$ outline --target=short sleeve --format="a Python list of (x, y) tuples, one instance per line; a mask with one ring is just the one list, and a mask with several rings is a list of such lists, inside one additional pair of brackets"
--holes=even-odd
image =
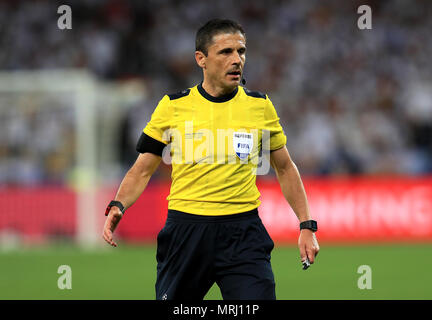
[[(279, 118), (273, 104), (267, 96), (266, 103), (264, 114), (263, 139), (263, 148), (271, 151), (279, 149), (286, 145), (287, 139), (285, 135), (282, 127), (279, 122)], [(268, 139), (270, 139), (270, 143), (268, 143)]]
[(151, 119), (143, 130), (144, 133), (152, 138), (161, 142), (165, 144), (169, 144), (169, 136), (168, 131), (170, 127), (171, 117), (172, 119), (172, 113), (170, 109), (170, 100), (168, 96), (169, 95), (165, 95), (158, 104), (151, 117)]

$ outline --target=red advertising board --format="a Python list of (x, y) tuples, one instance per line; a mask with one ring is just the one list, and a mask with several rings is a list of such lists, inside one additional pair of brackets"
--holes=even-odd
[(59, 187), (45, 187), (35, 187), (23, 188), (15, 187), (0, 189), (0, 241), (13, 237), (17, 237), (26, 242), (33, 243), (44, 242), (61, 237), (66, 237), (73, 238), (76, 231), (76, 194), (71, 190)]
[[(432, 177), (423, 177), (413, 178), (405, 177), (357, 178), (347, 177), (345, 178), (307, 178), (303, 179), (308, 198), (311, 213), (313, 218), (318, 221), (319, 230), (316, 235), (320, 241), (343, 242), (432, 241)], [(42, 187), (26, 189), (1, 189), (0, 194), (0, 236), (6, 232), (14, 232), (24, 238), (39, 239), (63, 236), (73, 237), (76, 232), (76, 195), (69, 189)], [(154, 241), (166, 218), (169, 183), (160, 183), (153, 181), (136, 203), (128, 210), (116, 231), (116, 236), (125, 241)], [(275, 242), (295, 244), (299, 233), (299, 224), (297, 218), (283, 196), (276, 179), (258, 181), (262, 204), (259, 209), (260, 217)], [(98, 203), (100, 234), (102, 234), (105, 206), (115, 194), (116, 186), (98, 191)]]
[[(341, 242), (424, 241), (432, 241), (432, 178), (398, 178), (343, 178), (321, 179), (304, 179), (304, 183), (312, 217), (318, 221), (319, 230), (317, 236), (320, 240)], [(262, 204), (260, 208), (260, 215), (269, 232), (275, 241), (292, 242), (298, 237), (298, 220), (282, 195), (279, 186), (273, 182), (263, 182), (258, 185), (262, 196)]]

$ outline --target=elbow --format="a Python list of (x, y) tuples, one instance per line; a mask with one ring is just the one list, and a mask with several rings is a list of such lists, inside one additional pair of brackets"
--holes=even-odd
[(296, 164), (290, 159), (285, 162), (284, 162), (282, 166), (278, 167), (276, 171), (278, 176), (283, 176), (290, 175), (294, 173), (297, 173), (298, 171)]
[(128, 173), (128, 174), (132, 175), (137, 178), (142, 179), (149, 179), (153, 174), (156, 170), (161, 160), (162, 159), (158, 156), (154, 155), (150, 153), (144, 153), (139, 156), (137, 160), (134, 164), (130, 169)]
[(136, 179), (145, 180), (150, 178), (153, 173), (154, 172), (150, 169), (152, 168), (136, 166), (132, 166), (129, 170), (127, 174), (128, 175)]

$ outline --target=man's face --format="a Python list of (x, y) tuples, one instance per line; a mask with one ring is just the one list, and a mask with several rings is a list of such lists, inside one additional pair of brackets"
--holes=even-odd
[(234, 88), (240, 84), (246, 57), (246, 41), (244, 36), (239, 32), (235, 33), (224, 33), (216, 34), (208, 48), (208, 54), (202, 57), (204, 64), (199, 66), (203, 67), (205, 79), (215, 86), (229, 90)]

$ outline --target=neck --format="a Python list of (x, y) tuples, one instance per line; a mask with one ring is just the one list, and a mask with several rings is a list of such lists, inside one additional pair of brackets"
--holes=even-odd
[(214, 97), (220, 97), (231, 93), (237, 88), (235, 87), (223, 87), (216, 85), (205, 79), (204, 80), (202, 84), (203, 89), (209, 94)]

